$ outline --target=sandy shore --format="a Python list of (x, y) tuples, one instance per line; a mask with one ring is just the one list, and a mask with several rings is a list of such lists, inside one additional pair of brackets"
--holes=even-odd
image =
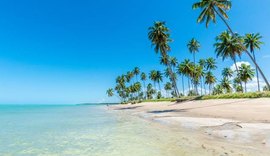
[[(222, 147), (228, 149), (222, 154), (225, 155), (261, 155), (270, 156), (270, 99), (263, 98), (261, 99), (254, 99), (212, 100), (192, 101), (180, 103), (165, 102), (153, 103), (144, 103), (133, 105), (121, 105), (111, 106), (110, 109), (117, 111), (125, 112), (131, 115), (137, 116), (150, 121), (156, 122), (176, 130), (183, 131), (187, 131), (192, 134), (201, 136), (198, 142), (202, 144), (201, 146), (207, 150), (206, 145), (211, 146), (215, 146), (218, 144)], [(242, 149), (240, 153), (236, 154), (238, 149)], [(222, 155), (217, 152), (217, 155)]]

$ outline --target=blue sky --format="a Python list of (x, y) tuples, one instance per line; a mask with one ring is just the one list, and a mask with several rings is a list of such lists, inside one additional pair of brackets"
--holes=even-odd
[[(100, 102), (109, 101), (105, 93), (107, 88), (114, 86), (116, 76), (130, 70), (135, 66), (139, 66), (143, 71), (148, 72), (152, 69), (164, 69), (159, 64), (159, 59), (152, 49), (147, 37), (147, 29), (156, 20), (166, 21), (168, 26), (171, 30), (172, 37), (174, 41), (171, 45), (172, 49), (171, 55), (176, 56), (180, 61), (191, 56), (186, 47), (187, 42), (193, 37), (197, 38), (201, 43), (202, 48), (196, 58), (215, 57), (213, 45), (215, 36), (227, 28), (219, 20), (217, 25), (212, 25), (207, 29), (202, 25), (195, 23), (200, 10), (195, 11), (190, 8), (196, 0), (128, 0), (117, 0), (113, 1), (103, 0), (96, 1), (90, 0), (75, 1), (71, 0), (60, 0), (56, 1), (50, 0), (27, 0), (23, 1), (15, 0), (1, 0), (0, 5), (0, 103), (6, 104), (11, 103), (49, 103), (63, 103)], [(270, 0), (264, 0), (257, 1), (251, 0), (233, 0), (233, 7), (229, 13), (230, 17), (229, 22), (234, 30), (242, 34), (252, 32), (260, 32), (264, 37), (265, 44), (258, 54), (258, 60), (269, 79), (270, 72), (267, 68), (270, 64), (270, 44), (270, 23), (269, 19), (270, 11)], [(232, 62), (218, 60), (219, 69), (215, 72), (219, 74), (221, 69), (226, 66), (231, 66)], [(247, 57), (243, 56), (241, 61), (250, 61)]]

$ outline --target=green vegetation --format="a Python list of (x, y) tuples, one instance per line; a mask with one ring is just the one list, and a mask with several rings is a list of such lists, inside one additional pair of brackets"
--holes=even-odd
[[(248, 33), (243, 36), (234, 32), (227, 21), (228, 17), (227, 13), (231, 8), (232, 4), (230, 0), (202, 0), (192, 5), (193, 9), (202, 9), (197, 21), (199, 23), (206, 23), (207, 28), (211, 22), (216, 23), (218, 16), (224, 23), (228, 30), (223, 31), (220, 35), (217, 36), (214, 45), (215, 49), (214, 53), (223, 60), (229, 59), (234, 62), (234, 69), (227, 67), (223, 69), (219, 76), (214, 72), (217, 68), (217, 64), (215, 58), (201, 58), (196, 62), (196, 53), (198, 53), (201, 45), (197, 39), (193, 38), (187, 43), (187, 49), (193, 57), (193, 61), (186, 59), (179, 62), (176, 57), (168, 55), (171, 50), (170, 45), (172, 41), (170, 31), (165, 22), (159, 21), (155, 22), (152, 26), (148, 28), (148, 38), (152, 46), (155, 53), (159, 54), (160, 59), (159, 63), (165, 67), (164, 71), (154, 69), (149, 72), (141, 72), (140, 68), (136, 67), (132, 70), (125, 73), (116, 78), (116, 85), (114, 89), (111, 88), (107, 90), (108, 97), (116, 96), (124, 103), (129, 103), (156, 101), (179, 101), (202, 99), (237, 98), (247, 98), (270, 97), (269, 92), (270, 86), (264, 74), (256, 61), (255, 50), (259, 50), (263, 42), (261, 41), (262, 37), (259, 33), (254, 34)], [(246, 53), (256, 67), (254, 70), (250, 65), (244, 64), (238, 65), (236, 60)], [(255, 77), (256, 74), (258, 86), (258, 92), (248, 92), (247, 83)], [(259, 73), (265, 81), (266, 85), (263, 89), (264, 92), (260, 92)], [(178, 88), (178, 84), (182, 85), (181, 92)], [(208, 84), (208, 89), (205, 88)], [(177, 80), (181, 77), (180, 81)]]

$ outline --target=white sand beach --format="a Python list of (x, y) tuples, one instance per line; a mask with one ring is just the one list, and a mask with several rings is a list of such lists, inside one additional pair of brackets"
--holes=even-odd
[(154, 122), (159, 123), (176, 131), (187, 132), (191, 138), (186, 137), (185, 139), (194, 140), (194, 136), (198, 136), (193, 143), (201, 146), (204, 150), (210, 151), (209, 155), (242, 155), (244, 156), (249, 155), (253, 156), (255, 155), (270, 156), (270, 99), (266, 98), (262, 98), (260, 99), (242, 99), (220, 100), (212, 100), (192, 101), (180, 103), (168, 102), (152, 102), (133, 105), (130, 104), (126, 105), (121, 105), (111, 106), (110, 109), (122, 112), (126, 112), (131, 115), (136, 116)]

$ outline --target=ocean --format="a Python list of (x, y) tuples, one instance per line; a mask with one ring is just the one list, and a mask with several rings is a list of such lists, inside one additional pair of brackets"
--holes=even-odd
[(142, 119), (128, 115), (125, 113), (111, 111), (107, 110), (106, 106), (92, 105), (5, 105), (0, 105), (0, 155), (3, 156), (166, 156), (174, 156), (185, 153), (181, 148), (182, 143), (170, 130), (155, 126), (151, 123)]

